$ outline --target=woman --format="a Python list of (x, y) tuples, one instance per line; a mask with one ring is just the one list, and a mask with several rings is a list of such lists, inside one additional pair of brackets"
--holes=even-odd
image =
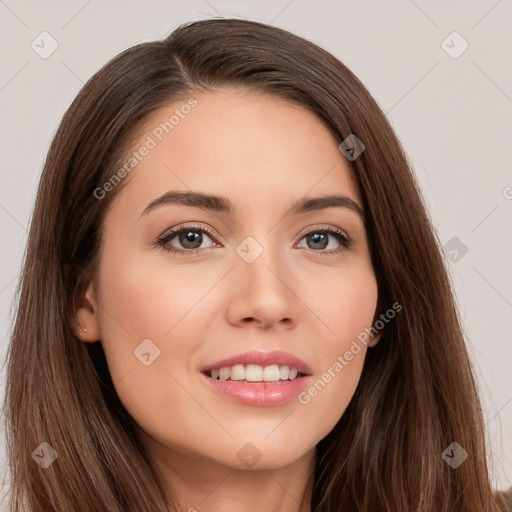
[(140, 44), (118, 55), (87, 82), (63, 118), (46, 160), (31, 226), (17, 314), (9, 352), (6, 408), (13, 511), (124, 511), (224, 510), (462, 512), (511, 510), (512, 496), (492, 490), (487, 468), (483, 420), (476, 387), (440, 249), (404, 152), (381, 110), (358, 79), (330, 53), (288, 32), (256, 22), (214, 19), (183, 25), (162, 41)]

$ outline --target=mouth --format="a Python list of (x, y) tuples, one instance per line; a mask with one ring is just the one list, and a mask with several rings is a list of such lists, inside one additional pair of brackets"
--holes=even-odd
[(279, 406), (296, 400), (298, 396), (312, 380), (312, 371), (308, 364), (298, 357), (288, 352), (280, 350), (266, 352), (252, 350), (210, 364), (200, 369), (205, 384), (213, 391), (229, 400), (252, 406)]
[(273, 364), (264, 366), (253, 364), (234, 364), (236, 365), (205, 370), (201, 373), (212, 379), (219, 381), (235, 381), (245, 383), (272, 383), (293, 381), (309, 375), (301, 372), (294, 366)]
[(201, 371), (204, 382), (211, 390), (229, 400), (251, 406), (267, 407), (283, 405), (295, 401), (300, 393), (311, 383), (312, 375), (299, 372), (295, 366), (272, 364), (264, 366), (252, 364), (235, 364), (231, 366), (223, 366)]

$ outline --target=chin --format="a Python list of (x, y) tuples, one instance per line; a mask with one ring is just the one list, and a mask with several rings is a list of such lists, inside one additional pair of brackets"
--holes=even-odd
[[(276, 436), (276, 439), (264, 439), (268, 432), (257, 439), (249, 440), (248, 436), (242, 441), (229, 442), (233, 446), (225, 450), (222, 458), (224, 464), (238, 470), (273, 470), (286, 467), (307, 455), (311, 450), (315, 450), (315, 443), (304, 445), (300, 441), (296, 441), (290, 437), (284, 438)], [(224, 461), (226, 452), (230, 453), (234, 453), (235, 457)]]

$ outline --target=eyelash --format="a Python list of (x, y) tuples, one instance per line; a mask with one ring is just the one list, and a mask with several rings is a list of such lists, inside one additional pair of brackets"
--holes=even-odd
[[(167, 245), (169, 241), (182, 232), (189, 230), (194, 231), (204, 232), (215, 242), (215, 234), (208, 228), (204, 226), (186, 225), (177, 229), (173, 229), (165, 233), (156, 239), (153, 245), (161, 248), (168, 252), (180, 254), (186, 256), (194, 257), (199, 251), (205, 250), (200, 248), (192, 249), (181, 249), (171, 245)], [(325, 257), (337, 254), (351, 249), (354, 241), (338, 228), (322, 226), (314, 226), (312, 229), (302, 234), (299, 241), (308, 235), (320, 232), (332, 235), (340, 242), (341, 246), (335, 250), (325, 251), (317, 251), (310, 249), (319, 256)]]

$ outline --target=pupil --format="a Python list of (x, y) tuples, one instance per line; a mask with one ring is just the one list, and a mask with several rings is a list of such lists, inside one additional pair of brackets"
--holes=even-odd
[(321, 242), (320, 246), (315, 247), (318, 248), (325, 248), (327, 245), (327, 237), (323, 234), (317, 233), (311, 234), (311, 238), (314, 243), (319, 242)]
[[(195, 248), (199, 248), (202, 242), (202, 236), (200, 233), (193, 231), (183, 232), (180, 236), (180, 241), (185, 247), (194, 249)], [(197, 244), (198, 240), (200, 242)]]

